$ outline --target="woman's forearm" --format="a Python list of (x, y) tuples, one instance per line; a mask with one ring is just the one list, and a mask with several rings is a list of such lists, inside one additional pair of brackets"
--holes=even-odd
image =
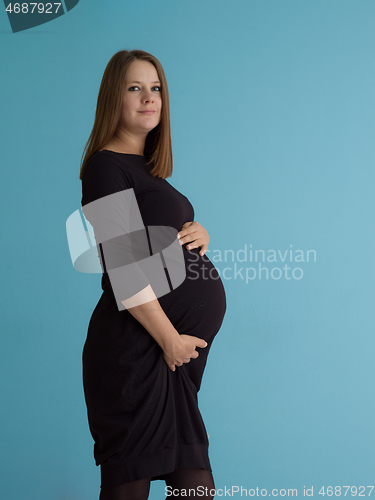
[(179, 341), (179, 334), (163, 310), (150, 285), (148, 286), (132, 297), (121, 302), (129, 311), (146, 329), (159, 345), (164, 350), (174, 342)]

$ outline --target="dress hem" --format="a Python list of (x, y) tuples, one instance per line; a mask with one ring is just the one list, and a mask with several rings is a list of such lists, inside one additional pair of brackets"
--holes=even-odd
[(178, 448), (170, 448), (151, 455), (132, 457), (122, 460), (100, 463), (101, 479), (101, 487), (113, 487), (133, 481), (150, 477), (151, 481), (164, 479), (164, 475), (180, 468), (202, 468), (206, 470), (212, 471), (210, 464), (208, 453), (208, 444), (200, 443), (178, 443)]

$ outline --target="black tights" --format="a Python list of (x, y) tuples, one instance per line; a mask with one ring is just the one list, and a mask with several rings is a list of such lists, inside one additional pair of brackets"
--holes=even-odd
[[(212, 500), (214, 496), (214, 490), (215, 486), (212, 473), (204, 469), (190, 468), (178, 469), (170, 473), (164, 475), (165, 481), (168, 488), (166, 489), (167, 499), (192, 497), (193, 498), (197, 497), (207, 500)], [(150, 479), (143, 479), (113, 487), (101, 489), (99, 500), (147, 500), (150, 488)], [(186, 490), (180, 495), (182, 489)]]

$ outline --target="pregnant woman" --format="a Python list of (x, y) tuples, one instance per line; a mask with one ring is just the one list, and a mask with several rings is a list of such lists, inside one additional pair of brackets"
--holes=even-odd
[(194, 219), (194, 210), (188, 199), (167, 182), (172, 173), (172, 156), (168, 88), (163, 68), (157, 58), (141, 50), (122, 50), (111, 58), (104, 73), (99, 92), (94, 126), (84, 152), (80, 175), (82, 182), (82, 207), (115, 193), (133, 191), (145, 227), (160, 226), (171, 228), (181, 245), (186, 274), (184, 281), (169, 292), (157, 298), (150, 284), (144, 283), (132, 296), (121, 299), (122, 309), (118, 307), (110, 274), (105, 266), (105, 254), (101, 254), (103, 292), (92, 314), (83, 351), (83, 382), (90, 430), (94, 440), (94, 458), (101, 471), (101, 485), (100, 500), (147, 500), (151, 481), (159, 479), (166, 481), (168, 497), (196, 497), (213, 499), (215, 487), (208, 454), (208, 437), (198, 406), (198, 393), (211, 344), (221, 326), (226, 310), (225, 290), (217, 271), (205, 254), (209, 240), (207, 231)]

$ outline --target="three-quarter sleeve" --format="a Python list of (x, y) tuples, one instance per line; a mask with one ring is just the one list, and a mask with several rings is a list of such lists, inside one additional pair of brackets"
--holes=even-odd
[(131, 176), (119, 162), (110, 155), (101, 154), (92, 157), (88, 162), (84, 170), (82, 180), (82, 210), (86, 218), (93, 227), (99, 257), (103, 272), (108, 275), (119, 311), (124, 309), (123, 301), (132, 297), (150, 284), (148, 279), (139, 267), (138, 262), (150, 256), (148, 241), (146, 232), (135, 195)]

